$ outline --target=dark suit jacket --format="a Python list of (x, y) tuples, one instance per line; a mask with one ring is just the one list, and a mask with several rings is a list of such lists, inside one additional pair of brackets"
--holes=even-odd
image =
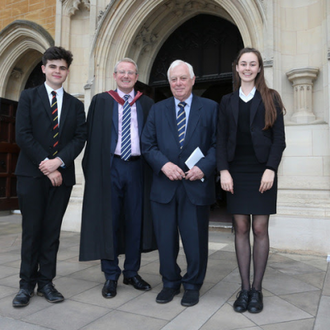
[(171, 162), (178, 165), (185, 173), (188, 169), (184, 162), (198, 146), (205, 156), (196, 164), (203, 172), (205, 176), (205, 181), (198, 180), (194, 181), (182, 180), (188, 197), (191, 202), (196, 205), (211, 205), (215, 200), (215, 181), (214, 176), (216, 165), (216, 125), (218, 109), (217, 103), (211, 100), (199, 97), (194, 95), (190, 112), (187, 130), (184, 142), (184, 146), (180, 150), (176, 120), (175, 102), (173, 97), (167, 99), (156, 104), (152, 107), (145, 127), (142, 136), (142, 149), (144, 156), (153, 169), (153, 178), (150, 199), (159, 203), (168, 203), (173, 197), (177, 187), (180, 183), (179, 181), (171, 181), (164, 175), (161, 169), (165, 163)]
[[(103, 259), (108, 259), (112, 260), (114, 256), (112, 234), (111, 186), (110, 172), (116, 146), (118, 139), (118, 103), (106, 92), (94, 95), (89, 109), (87, 122), (88, 126), (88, 134), (87, 143), (82, 163), (85, 179), (85, 185), (83, 205), (80, 248), (80, 261)], [(143, 173), (139, 174), (144, 177), (144, 190), (143, 194), (148, 197), (144, 199), (143, 216), (143, 224), (142, 251), (149, 251), (155, 249), (156, 245), (154, 240), (149, 199), (151, 180), (151, 169), (143, 160)], [(142, 95), (136, 103), (137, 110), (139, 134), (141, 134), (149, 112), (153, 102), (149, 97)], [(119, 253), (124, 253), (124, 236), (121, 232), (119, 242)]]
[[(260, 163), (265, 163), (266, 167), (270, 168), (277, 171), (285, 145), (285, 135), (282, 109), (277, 106), (277, 118), (273, 126), (267, 130), (263, 130), (265, 123), (265, 108), (259, 91), (256, 91), (255, 95), (252, 101), (250, 116), (250, 127), (253, 146), (257, 158)], [(220, 105), (217, 140), (217, 166), (219, 171), (230, 168), (228, 163), (234, 160), (236, 146), (237, 128), (239, 109), (239, 92), (237, 91), (222, 97)]]
[[(15, 174), (19, 176), (40, 177), (44, 175), (38, 168), (41, 161), (50, 156), (52, 152), (52, 120), (50, 108), (50, 104), (46, 89), (43, 83), (43, 85), (23, 91), (19, 100), (16, 118), (16, 141), (21, 149), (18, 160)], [(65, 165), (65, 168), (58, 168), (62, 174), (63, 184), (69, 186), (75, 184), (75, 177), (74, 160), (79, 154), (84, 146), (86, 138), (86, 127), (84, 107), (83, 103), (68, 93), (64, 92), (59, 131), (59, 151), (57, 156), (61, 158)]]

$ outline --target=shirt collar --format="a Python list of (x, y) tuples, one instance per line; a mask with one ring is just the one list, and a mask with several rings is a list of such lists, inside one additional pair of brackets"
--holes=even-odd
[[(193, 94), (191, 93), (189, 97), (184, 101), (190, 109), (192, 101)], [(178, 105), (181, 101), (175, 98), (174, 97), (176, 107), (178, 107)]]
[(129, 94), (123, 92), (118, 88), (117, 87), (117, 92), (120, 97), (124, 99), (125, 94), (126, 95), (130, 95), (129, 100), (133, 100), (135, 96), (135, 92), (133, 88), (130, 93), (127, 93)]
[(51, 95), (51, 92), (54, 91), (56, 92), (58, 96), (63, 96), (64, 91), (63, 86), (60, 88), (56, 90), (55, 90), (49, 86), (48, 86), (46, 82), (44, 84), (47, 91), (47, 94), (50, 95)]
[(239, 89), (239, 97), (245, 102), (249, 102), (254, 96), (256, 91), (256, 87), (253, 87), (253, 88), (248, 95), (245, 95), (243, 92), (241, 86)]

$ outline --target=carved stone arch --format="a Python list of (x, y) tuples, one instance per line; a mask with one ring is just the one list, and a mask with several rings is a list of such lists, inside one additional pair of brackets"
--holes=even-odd
[(101, 16), (95, 36), (91, 61), (94, 65), (94, 69), (90, 71), (89, 80), (90, 84), (95, 76), (94, 93), (114, 87), (112, 76), (112, 70), (117, 60), (123, 57), (128, 56), (136, 60), (139, 66), (139, 80), (146, 83), (149, 77), (152, 64), (160, 48), (169, 35), (179, 26), (190, 18), (202, 13), (216, 15), (228, 20), (237, 26), (241, 34), (245, 46), (253, 46), (263, 51), (263, 38), (265, 19), (264, 6), (259, 0), (247, 1), (217, 0), (164, 0), (124, 2), (119, 0), (112, 0)]
[(41, 59), (42, 55), (47, 48), (54, 45), (54, 41), (51, 35), (39, 25), (30, 21), (16, 20), (0, 32), (0, 61), (2, 64), (0, 67), (0, 94), (9, 99), (18, 100), (20, 93), (24, 88), (26, 82), (30, 74), (37, 64)]

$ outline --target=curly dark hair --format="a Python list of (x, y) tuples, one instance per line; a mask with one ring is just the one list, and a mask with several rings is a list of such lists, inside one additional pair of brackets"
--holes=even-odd
[(52, 46), (45, 51), (42, 58), (42, 63), (45, 67), (46, 65), (48, 60), (60, 60), (62, 59), (66, 61), (68, 68), (69, 68), (72, 62), (73, 58), (73, 56), (71, 52), (61, 47), (56, 46)]

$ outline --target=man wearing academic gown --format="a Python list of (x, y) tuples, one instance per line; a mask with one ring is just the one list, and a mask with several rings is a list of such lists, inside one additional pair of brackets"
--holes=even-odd
[[(80, 261), (101, 260), (101, 267), (106, 279), (102, 292), (104, 298), (113, 298), (117, 292), (117, 282), (122, 270), (118, 267), (118, 255), (124, 253), (125, 259), (123, 273), (124, 277), (123, 284), (131, 284), (135, 289), (147, 291), (151, 289), (150, 285), (138, 275), (140, 264), (141, 252), (154, 250), (155, 246), (149, 201), (151, 181), (151, 169), (142, 157), (140, 147), (140, 137), (150, 109), (153, 103), (150, 98), (134, 91), (134, 86), (138, 78), (136, 63), (127, 57), (116, 64), (113, 75), (117, 85), (117, 91), (104, 92), (94, 96), (89, 109), (87, 121), (88, 129), (88, 135), (86, 148), (82, 163), (85, 179), (85, 186), (82, 215), (80, 251)], [(124, 120), (125, 96), (130, 104), (131, 121), (130, 128), (131, 149), (129, 159), (124, 159), (122, 147)]]

